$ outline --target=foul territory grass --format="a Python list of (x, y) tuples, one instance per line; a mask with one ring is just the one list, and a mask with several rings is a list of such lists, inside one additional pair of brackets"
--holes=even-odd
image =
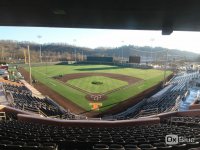
[[(66, 85), (52, 78), (52, 77), (60, 75), (75, 73), (92, 72), (112, 73), (128, 75), (133, 77), (137, 77), (143, 80), (137, 83), (130, 86), (129, 87), (107, 95), (108, 98), (106, 100), (102, 101), (102, 107), (99, 111), (104, 111), (114, 106), (120, 102), (138, 94), (162, 81), (164, 77), (164, 71), (160, 70), (150, 69), (144, 70), (146, 69), (124, 68), (115, 66), (103, 65), (54, 65), (50, 66), (46, 66), (32, 67), (32, 73), (33, 77), (42, 83), (46, 85), (58, 93), (86, 110), (91, 110), (91, 106), (90, 106), (88, 101), (85, 97), (85, 94)], [(167, 70), (166, 74), (167, 76), (173, 72)], [(26, 68), (27, 70), (28, 72), (28, 68)]]
[[(89, 77), (85, 77), (77, 79), (70, 80), (66, 83), (68, 83), (72, 85), (82, 89), (88, 92), (93, 93), (102, 93), (116, 89), (121, 87), (124, 86), (128, 85), (128, 83), (124, 81), (119, 80), (110, 78), (109, 77), (99, 76), (87, 76)], [(91, 82), (98, 82), (102, 84), (95, 84)]]

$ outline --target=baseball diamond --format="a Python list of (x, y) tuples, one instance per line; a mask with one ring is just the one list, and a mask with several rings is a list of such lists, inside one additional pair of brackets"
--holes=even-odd
[[(144, 69), (128, 68), (110, 65), (76, 65), (71, 65), (58, 65), (40, 66), (32, 67), (32, 74), (33, 78), (38, 80), (40, 83), (52, 90), (52, 92), (49, 92), (48, 95), (53, 95), (50, 93), (55, 93), (63, 97), (62, 104), (66, 102), (75, 105), (83, 110), (87, 111), (91, 110), (91, 101), (101, 101), (102, 105), (98, 111), (103, 112), (115, 106), (115, 107), (120, 103), (127, 100), (152, 87), (160, 83), (163, 79), (163, 71), (154, 69)], [(90, 83), (93, 81), (98, 81), (104, 83), (100, 85), (94, 85)], [(167, 70), (167, 75), (171, 75), (171, 72)], [(28, 71), (28, 68), (25, 67), (25, 70)], [(39, 90), (41, 91), (45, 89), (44, 88)]]

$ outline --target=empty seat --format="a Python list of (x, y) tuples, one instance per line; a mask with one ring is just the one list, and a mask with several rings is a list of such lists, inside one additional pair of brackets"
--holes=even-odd
[(141, 150), (137, 145), (129, 144), (125, 145), (124, 144), (124, 148), (127, 150)]
[(171, 146), (173, 147), (173, 150), (187, 150), (188, 148), (187, 149), (186, 144), (179, 144)]
[(142, 149), (146, 149), (150, 150), (151, 149), (152, 150), (157, 148), (155, 147), (154, 147), (150, 144), (141, 144), (138, 146)]
[(93, 150), (108, 150), (109, 148), (109, 146), (105, 144), (96, 144), (93, 146)]
[(109, 150), (125, 150), (123, 146), (124, 145), (116, 144), (112, 144), (109, 146)]
[(167, 145), (163, 142), (159, 142), (161, 143), (154, 143), (153, 146), (155, 147), (159, 150), (166, 150), (164, 149), (168, 150), (172, 150), (172, 146), (168, 145)]

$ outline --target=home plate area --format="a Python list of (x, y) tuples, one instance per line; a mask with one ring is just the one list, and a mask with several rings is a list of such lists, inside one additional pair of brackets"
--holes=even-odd
[(107, 96), (99, 93), (94, 93), (92, 94), (87, 94), (86, 97), (87, 100), (95, 102), (93, 101), (101, 101), (107, 99)]

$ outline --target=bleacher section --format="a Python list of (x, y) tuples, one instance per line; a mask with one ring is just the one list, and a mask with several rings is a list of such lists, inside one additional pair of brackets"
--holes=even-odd
[(4, 82), (3, 87), (6, 92), (18, 93), (23, 94), (32, 95), (32, 92), (25, 86), (21, 85), (21, 86), (9, 84), (10, 83), (5, 83)]
[[(13, 93), (13, 107), (19, 109), (36, 113), (47, 117), (62, 118), (67, 118), (66, 112), (60, 108), (60, 107), (53, 103), (51, 99), (47, 98), (39, 99), (41, 98), (34, 97), (30, 95), (21, 94)], [(70, 117), (70, 115), (67, 116)]]
[[(59, 106), (59, 105), (49, 98), (42, 96), (37, 96), (37, 97), (32, 95), (32, 91), (22, 84), (11, 84), (16, 82), (3, 82), (3, 83), (1, 86), (7, 99), (7, 105), (8, 105), (16, 109), (19, 109), (24, 111), (29, 112), (40, 115), (44, 117), (58, 118), (63, 119), (84, 119), (87, 117), (83, 116), (76, 115), (67, 110), (66, 110)], [(38, 98), (41, 97), (43, 98)]]
[[(0, 149), (7, 150), (17, 150), (15, 149), (28, 150), (30, 149), (35, 150), (156, 150), (187, 150), (193, 148), (199, 149), (200, 145), (200, 127), (199, 129), (200, 121), (200, 113), (199, 109), (194, 111), (182, 112), (172, 112), (158, 115), (147, 118), (122, 121), (90, 121), (86, 120), (84, 121), (70, 120), (64, 121), (53, 119), (43, 118), (19, 114), (17, 116), (17, 120), (4, 120), (0, 121)], [(165, 142), (165, 136), (172, 134), (184, 137), (194, 139), (193, 142), (184, 141), (174, 145), (167, 145)]]
[(13, 107), (19, 109), (26, 111), (32, 112), (38, 114), (39, 114), (45, 117), (57, 118), (64, 119), (86, 119), (86, 117), (85, 116), (81, 116), (71, 113), (69, 110), (65, 110), (62, 108), (52, 100), (51, 99), (46, 97), (44, 98), (43, 99), (28, 95), (19, 94), (13, 93), (13, 101), (14, 99)]
[(191, 81), (200, 77), (198, 72), (193, 72), (191, 73), (186, 73), (180, 74), (175, 77), (169, 82), (168, 81), (168, 86), (167, 86), (159, 92), (161, 94), (156, 94), (153, 96), (147, 99), (142, 100), (142, 101), (135, 105), (129, 108), (125, 111), (121, 113), (111, 116), (105, 116), (104, 119), (128, 119), (142, 117), (161, 113), (163, 112), (176, 111), (178, 110), (181, 100), (184, 100), (188, 93), (188, 83)]

